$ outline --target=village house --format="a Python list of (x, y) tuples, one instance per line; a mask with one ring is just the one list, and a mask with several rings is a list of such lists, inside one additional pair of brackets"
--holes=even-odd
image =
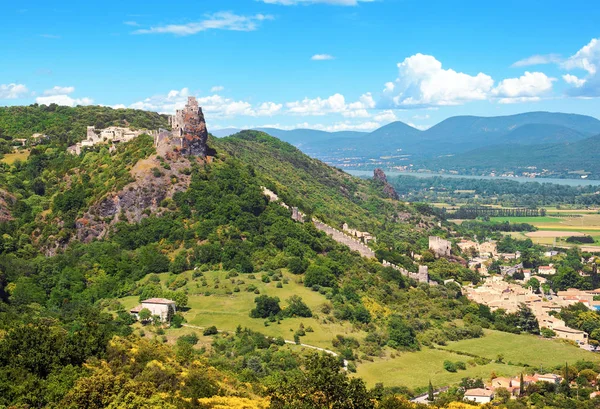
[(176, 302), (168, 299), (160, 298), (151, 298), (146, 300), (145, 300), (139, 305), (131, 309), (130, 313), (136, 317), (136, 319), (139, 319), (139, 314), (141, 310), (146, 309), (150, 311), (152, 316), (159, 316), (162, 321), (166, 321), (169, 314), (169, 309), (171, 308), (174, 315), (176, 311)]
[(556, 270), (552, 264), (551, 264), (547, 266), (539, 266), (538, 268), (538, 272), (539, 274), (548, 275), (552, 275), (556, 274)]
[(477, 389), (472, 389), (466, 390), (464, 396), (464, 400), (476, 403), (490, 403), (494, 398), (494, 391), (492, 390), (480, 388), (475, 388)]
[(91, 147), (100, 144), (110, 144), (112, 145), (118, 143), (128, 142), (142, 134), (145, 133), (152, 135), (157, 133), (153, 131), (143, 130), (134, 130), (124, 127), (111, 126), (103, 129), (96, 129), (95, 126), (87, 126), (86, 139), (83, 140), (74, 145), (70, 146), (67, 150), (69, 153), (79, 155), (83, 147)]
[(546, 374), (540, 375), (542, 374), (536, 374), (535, 377), (536, 377), (538, 382), (546, 382), (551, 383), (557, 385), (563, 380), (562, 376), (554, 374)]
[(583, 331), (578, 330), (567, 327), (556, 327), (552, 330), (556, 333), (557, 338), (565, 339), (576, 342), (579, 345), (586, 345), (588, 342), (588, 334)]

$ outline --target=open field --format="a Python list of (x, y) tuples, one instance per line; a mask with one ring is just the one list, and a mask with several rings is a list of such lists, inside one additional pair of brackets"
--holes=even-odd
[(580, 232), (568, 231), (562, 231), (542, 230), (537, 231), (525, 233), (525, 236), (532, 238), (549, 238), (560, 237), (581, 236), (585, 236), (585, 234)]
[(545, 339), (531, 335), (518, 335), (497, 331), (485, 330), (485, 338), (464, 340), (452, 343), (442, 348), (455, 351), (466, 352), (490, 359), (496, 359), (499, 353), (503, 353), (505, 363), (526, 364), (537, 369), (541, 364), (545, 367), (562, 365), (566, 362), (573, 363), (579, 360), (587, 360), (600, 361), (600, 355), (589, 352), (558, 340)]
[(467, 365), (467, 369), (453, 373), (446, 371), (443, 367), (444, 361), (449, 360), (453, 362), (461, 361), (466, 363), (473, 358), (437, 349), (425, 348), (421, 351), (403, 353), (393, 359), (389, 356), (382, 359), (376, 359), (372, 362), (365, 362), (357, 366), (357, 376), (362, 378), (371, 387), (381, 382), (386, 386), (406, 386), (412, 389), (422, 389), (427, 387), (429, 380), (437, 387), (458, 383), (465, 377), (489, 379), (492, 372), (498, 375), (516, 375), (524, 369), (517, 366), (510, 366), (503, 364), (492, 363), (485, 365)]
[[(358, 365), (357, 375), (363, 378), (371, 386), (378, 382), (383, 382), (387, 386), (407, 386), (411, 388), (423, 388), (427, 386), (430, 379), (436, 387), (460, 382), (463, 377), (480, 377), (487, 380), (492, 372), (499, 376), (513, 376), (529, 370), (535, 370), (541, 367), (547, 368), (562, 365), (566, 362), (573, 363), (579, 360), (600, 360), (598, 355), (559, 341), (542, 339), (536, 336), (511, 334), (497, 331), (485, 330), (485, 337), (450, 343), (440, 349), (426, 349), (411, 353), (403, 353), (392, 359), (389, 354), (384, 358)], [(492, 362), (486, 365), (475, 365), (472, 357), (459, 354), (451, 351), (467, 353), (494, 360), (501, 354), (504, 356), (503, 363)], [(443, 363), (446, 359), (454, 362), (461, 361), (467, 363), (467, 370), (452, 373), (444, 370)]]
[(1, 161), (10, 165), (14, 163), (17, 160), (25, 161), (29, 156), (30, 152), (29, 150), (25, 150), (23, 151), (16, 151), (13, 153), (4, 154), (4, 156)]
[[(319, 307), (328, 300), (319, 293), (311, 290), (296, 282), (298, 277), (286, 272), (283, 276), (289, 280), (289, 284), (283, 284), (283, 288), (276, 288), (277, 282), (264, 283), (260, 280), (262, 273), (255, 274), (256, 278), (251, 280), (247, 275), (236, 276), (233, 280), (242, 280), (246, 283), (238, 285), (241, 291), (228, 294), (236, 285), (226, 278), (226, 272), (220, 271), (204, 272), (208, 286), (202, 287), (199, 280), (192, 280), (192, 272), (188, 271), (179, 275), (188, 278), (187, 288), (189, 294), (188, 311), (182, 312), (188, 324), (203, 327), (214, 325), (220, 330), (233, 331), (240, 325), (273, 337), (281, 336), (289, 340), (293, 340), (293, 334), (299, 327), (301, 323), (306, 327), (311, 327), (315, 332), (306, 332), (306, 336), (302, 337), (303, 343), (325, 348), (332, 348), (332, 340), (339, 334), (351, 335), (358, 338), (363, 338), (366, 334), (362, 332), (356, 332), (350, 323), (333, 323), (324, 321)], [(286, 300), (293, 295), (299, 295), (310, 308), (315, 316), (311, 318), (287, 318), (278, 322), (271, 322), (265, 327), (265, 319), (254, 319), (249, 317), (249, 311), (255, 307), (254, 300), (258, 295), (253, 292), (244, 291), (251, 283), (263, 294), (280, 297), (280, 306), (284, 309), (287, 305)], [(139, 304), (137, 296), (120, 298), (120, 302), (128, 309)], [(170, 274), (165, 273), (158, 275), (164, 285)], [(205, 291), (210, 291), (212, 295), (204, 296)], [(216, 281), (219, 288), (214, 289)]]
[(600, 251), (600, 215), (597, 210), (569, 210), (565, 209), (553, 210), (548, 209), (548, 213), (560, 215), (560, 217), (547, 216), (543, 217), (499, 217), (491, 218), (492, 221), (502, 222), (507, 221), (515, 223), (528, 223), (540, 229), (536, 232), (522, 233), (509, 233), (512, 237), (520, 239), (531, 238), (535, 244), (551, 245), (554, 244), (566, 247), (571, 247), (575, 244), (566, 243), (565, 238), (572, 236), (579, 236), (588, 235), (593, 237), (596, 243), (580, 247), (586, 251)]

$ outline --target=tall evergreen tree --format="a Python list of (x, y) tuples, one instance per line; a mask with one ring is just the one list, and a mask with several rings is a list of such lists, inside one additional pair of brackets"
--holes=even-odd
[(434, 400), (434, 389), (430, 379), (428, 387), (428, 399), (430, 402)]

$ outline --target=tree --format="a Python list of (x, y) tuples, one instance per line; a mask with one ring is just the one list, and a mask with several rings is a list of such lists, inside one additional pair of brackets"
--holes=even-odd
[(419, 347), (415, 334), (413, 329), (407, 325), (401, 317), (397, 316), (391, 316), (388, 325), (388, 332), (390, 340), (394, 342), (398, 347), (405, 347), (409, 349), (418, 349)]
[(310, 309), (303, 301), (301, 297), (297, 295), (294, 295), (287, 300), (289, 305), (284, 311), (286, 316), (291, 317), (297, 316), (298, 317), (312, 317), (312, 313)]
[(175, 314), (175, 312), (172, 306), (173, 305), (168, 305), (168, 309), (167, 313), (166, 320), (168, 323), (171, 323), (173, 318)]
[(428, 401), (432, 402), (433, 401), (435, 397), (434, 394), (434, 389), (431, 380), (429, 380), (428, 391)]
[(281, 310), (278, 297), (270, 297), (266, 295), (262, 295), (255, 298), (255, 302), (256, 306), (250, 313), (250, 317), (255, 318), (266, 318), (277, 315)]
[(146, 322), (152, 318), (152, 314), (150, 310), (147, 308), (143, 308), (138, 314), (138, 316), (140, 320), (142, 323)]
[(342, 371), (342, 365), (338, 359), (328, 354), (311, 354), (306, 360), (303, 370), (299, 373), (293, 372), (280, 376), (267, 388), (267, 393), (271, 396), (271, 409), (293, 409), (297, 408), (308, 409), (334, 408), (339, 409), (375, 409), (375, 401), (362, 380), (357, 378), (350, 378), (346, 371)]
[(519, 304), (519, 309), (517, 313), (518, 319), (518, 327), (523, 331), (535, 334), (539, 334), (539, 324), (537, 319), (533, 313), (530, 308), (523, 304)]
[(519, 393), (519, 397), (522, 397), (524, 394), (524, 387), (525, 389), (523, 373), (521, 372), (520, 376)]

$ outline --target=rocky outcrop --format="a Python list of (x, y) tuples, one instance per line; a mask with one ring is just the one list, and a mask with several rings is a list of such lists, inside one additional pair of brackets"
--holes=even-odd
[(159, 215), (169, 211), (169, 200), (176, 192), (185, 191), (189, 187), (190, 177), (184, 169), (189, 169), (191, 165), (188, 159), (179, 154), (171, 153), (160, 160), (155, 156), (140, 161), (132, 168), (131, 173), (135, 180), (119, 191), (110, 193), (93, 205), (81, 218), (76, 221), (77, 239), (83, 242), (89, 242), (94, 239), (104, 237), (113, 225), (119, 221), (135, 223), (150, 215)]
[(374, 181), (382, 186), (384, 195), (389, 198), (395, 200), (399, 200), (399, 196), (393, 187), (387, 180), (387, 178), (383, 170), (379, 168), (374, 170), (374, 175), (373, 177)]
[(13, 195), (4, 190), (0, 189), (0, 222), (5, 222), (13, 220), (13, 218), (10, 209), (15, 203), (16, 199)]
[(176, 111), (176, 114), (170, 118), (172, 129), (173, 140), (178, 146), (181, 152), (185, 155), (191, 155), (205, 157), (208, 153), (207, 141), (208, 135), (206, 124), (202, 110), (195, 97), (189, 97), (188, 102), (184, 108)]

